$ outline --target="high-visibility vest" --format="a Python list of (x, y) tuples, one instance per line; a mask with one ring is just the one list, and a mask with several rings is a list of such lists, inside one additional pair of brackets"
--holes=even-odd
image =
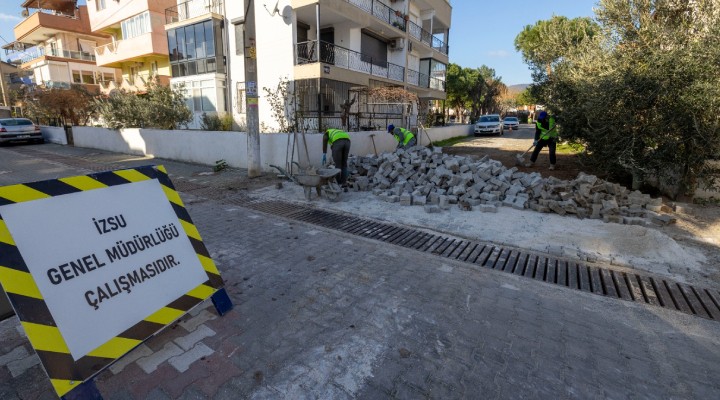
[(349, 140), (350, 138), (348, 133), (339, 129), (330, 129), (327, 131), (328, 135), (328, 141), (329, 145), (331, 145), (336, 141), (340, 139), (347, 139)]
[(404, 128), (398, 127), (393, 131), (393, 135), (395, 139), (399, 142), (400, 142), (400, 136), (396, 133), (398, 129), (404, 136), (403, 145), (407, 145), (409, 141), (413, 138), (414, 138), (414, 134), (410, 131)]
[(538, 120), (536, 123), (537, 128), (541, 131), (540, 138), (542, 140), (547, 140), (551, 138), (557, 138), (558, 134), (556, 128), (554, 131), (553, 129), (555, 126), (555, 117), (549, 117), (549, 129), (545, 129), (542, 125), (541, 121)]

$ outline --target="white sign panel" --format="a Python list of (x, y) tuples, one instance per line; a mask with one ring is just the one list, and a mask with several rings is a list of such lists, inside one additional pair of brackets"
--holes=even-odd
[(2, 206), (0, 211), (74, 359), (78, 360), (106, 342), (206, 281), (208, 277), (164, 192), (159, 182), (155, 179)]

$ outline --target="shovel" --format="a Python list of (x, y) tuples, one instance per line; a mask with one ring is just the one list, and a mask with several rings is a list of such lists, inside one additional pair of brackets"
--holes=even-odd
[(373, 146), (375, 156), (377, 156), (378, 155), (374, 139), (375, 135), (374, 133), (369, 135), (371, 139)]
[(524, 153), (517, 155), (516, 156), (516, 165), (521, 166), (523, 165), (525, 161), (524, 156), (525, 155), (532, 149), (535, 147), (535, 144), (532, 144)]
[(425, 134), (429, 141), (429, 143), (427, 147), (430, 149), (434, 149), (434, 145), (432, 144), (432, 140), (427, 132), (427, 131), (423, 125), (421, 124), (419, 124), (419, 130), (422, 130)]

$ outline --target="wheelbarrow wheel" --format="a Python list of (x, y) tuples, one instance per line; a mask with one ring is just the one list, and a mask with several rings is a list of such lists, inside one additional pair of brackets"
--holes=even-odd
[(339, 200), (341, 195), (342, 189), (339, 184), (330, 181), (327, 185), (323, 186), (323, 193), (325, 198), (331, 202), (335, 202)]

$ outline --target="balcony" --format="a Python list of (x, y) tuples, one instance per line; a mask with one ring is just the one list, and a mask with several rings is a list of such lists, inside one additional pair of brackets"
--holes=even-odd
[(209, 1), (205, 0), (190, 0), (185, 2), (181, 3), (176, 6), (170, 7), (165, 10), (165, 16), (166, 24), (173, 24), (204, 15), (212, 13), (220, 15), (224, 15), (224, 6), (222, 0), (213, 0)]
[(321, 62), (334, 65), (340, 68), (372, 75), (378, 77), (384, 78), (398, 82), (404, 82), (405, 67), (384, 61), (375, 60), (370, 56), (326, 42), (310, 41), (296, 44), (295, 65), (298, 65)]
[(446, 89), (445, 85), (445, 81), (428, 75), (418, 71), (408, 69), (407, 83), (421, 88), (427, 88), (444, 92)]
[(49, 56), (69, 59), (95, 62), (95, 56), (92, 54), (84, 52), (63, 50), (54, 50), (46, 51), (46, 47), (35, 47), (34, 50), (29, 50), (20, 55), (20, 59), (23, 64), (45, 56)]
[(168, 52), (168, 48), (167, 39), (165, 33), (150, 32), (136, 37), (111, 42), (105, 45), (99, 46), (94, 49), (96, 60), (98, 66), (110, 66), (117, 67), (122, 62), (153, 55), (158, 55), (167, 56)]
[(411, 37), (442, 53), (442, 54), (448, 55), (448, 46), (444, 42), (433, 35), (432, 34), (413, 22), (409, 21), (408, 24), (408, 32)]
[(400, 12), (388, 6), (383, 2), (376, 0), (345, 0), (346, 2), (355, 6), (370, 14), (384, 22), (401, 30), (405, 31), (407, 22), (404, 15)]
[[(86, 15), (87, 11), (84, 6), (76, 10), (71, 14), (66, 12), (42, 10), (38, 10), (26, 18), (14, 27), (14, 33), (17, 40), (26, 43), (38, 44), (45, 41), (59, 32), (65, 32), (85, 34), (90, 34), (90, 27)], [(85, 18), (82, 17), (84, 13)]]

